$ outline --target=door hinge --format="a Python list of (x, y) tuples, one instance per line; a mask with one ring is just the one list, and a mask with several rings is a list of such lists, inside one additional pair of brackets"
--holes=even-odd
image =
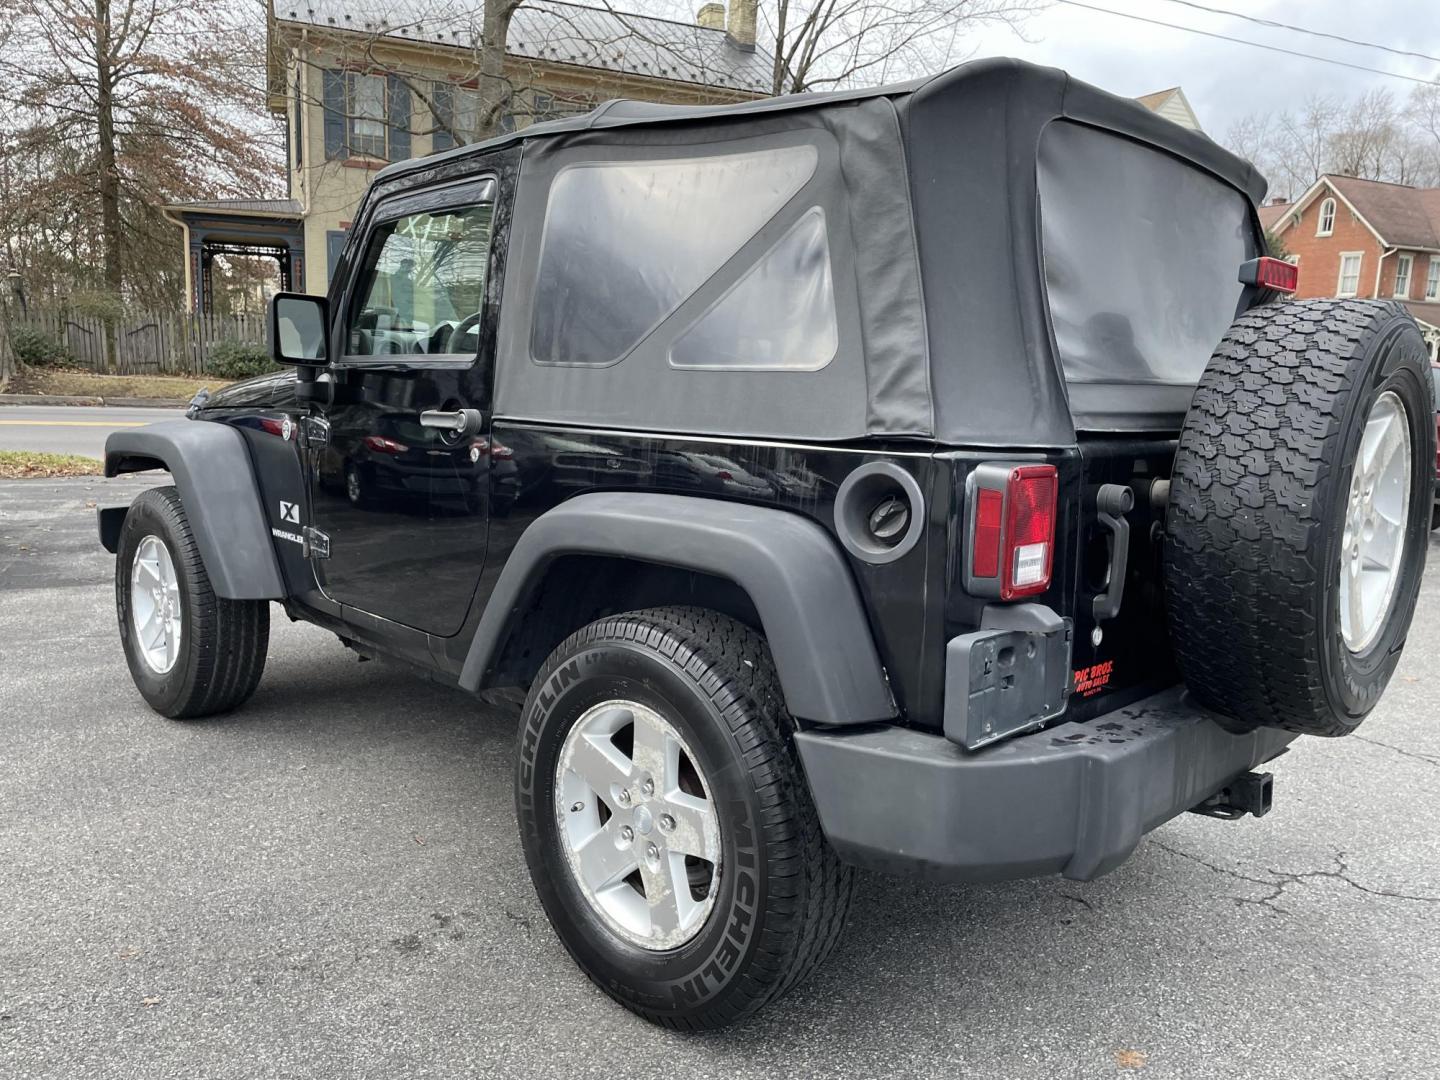
[(327, 420), (321, 417), (309, 416), (300, 417), (299, 430), (299, 444), (302, 449), (308, 449), (322, 447), (328, 444), (330, 437), (330, 426)]
[(302, 529), (303, 547), (303, 555), (307, 558), (325, 559), (330, 557), (330, 538), (327, 534), (311, 526), (306, 526)]

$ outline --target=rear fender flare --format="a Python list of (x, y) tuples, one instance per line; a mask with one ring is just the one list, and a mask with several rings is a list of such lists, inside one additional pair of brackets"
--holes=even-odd
[(628, 558), (700, 572), (731, 580), (747, 592), (758, 613), (779, 675), (788, 710), (797, 718), (828, 724), (865, 723), (893, 718), (897, 711), (852, 574), (834, 539), (814, 521), (783, 510), (678, 495), (600, 492), (580, 495), (542, 514), (521, 534), (498, 579), (469, 648), (458, 682), (465, 690), (477, 691), (507, 638), (513, 620), (521, 618), (553, 559), (566, 555), (595, 554)]
[[(159, 468), (168, 470), (174, 480), (212, 587), (219, 597), (238, 600), (281, 599), (286, 595), (257, 481), (243, 435), (231, 426), (209, 421), (174, 420), (113, 432), (105, 441), (105, 473), (107, 477)], [(119, 536), (112, 509), (108, 523), (104, 512), (99, 516), (102, 542), (106, 539), (107, 523), (113, 535)]]

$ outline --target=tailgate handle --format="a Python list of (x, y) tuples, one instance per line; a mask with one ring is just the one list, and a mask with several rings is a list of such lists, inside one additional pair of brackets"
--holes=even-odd
[(1134, 507), (1134, 493), (1129, 486), (1106, 483), (1099, 488), (1096, 497), (1098, 520), (1112, 532), (1110, 547), (1110, 567), (1106, 591), (1093, 598), (1093, 614), (1096, 622), (1114, 618), (1121, 609), (1128, 556), (1130, 527), (1125, 515)]

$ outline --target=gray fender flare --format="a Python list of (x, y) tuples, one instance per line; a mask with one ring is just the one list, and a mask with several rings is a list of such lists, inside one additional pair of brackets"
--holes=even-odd
[(790, 713), (795, 717), (828, 724), (864, 723), (893, 718), (897, 711), (852, 574), (834, 539), (813, 521), (788, 511), (685, 496), (644, 493), (600, 492), (579, 495), (540, 515), (522, 534), (504, 566), (472, 640), (459, 680), (461, 687), (475, 692), (503, 642), (511, 619), (523, 617), (524, 606), (555, 557), (580, 553), (619, 556), (701, 572), (731, 580), (747, 592), (761, 619)]
[(242, 433), (227, 425), (205, 421), (171, 420), (109, 434), (105, 448), (105, 475), (109, 477), (156, 468), (158, 463), (171, 472), (203, 562), (216, 595), (228, 599), (282, 599), (286, 594), (252, 464)]

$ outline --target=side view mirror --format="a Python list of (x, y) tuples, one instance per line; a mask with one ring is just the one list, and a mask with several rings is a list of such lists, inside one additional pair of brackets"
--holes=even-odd
[(275, 363), (313, 367), (324, 367), (328, 365), (328, 306), (326, 298), (294, 293), (278, 293), (270, 299), (268, 323), (271, 355)]

